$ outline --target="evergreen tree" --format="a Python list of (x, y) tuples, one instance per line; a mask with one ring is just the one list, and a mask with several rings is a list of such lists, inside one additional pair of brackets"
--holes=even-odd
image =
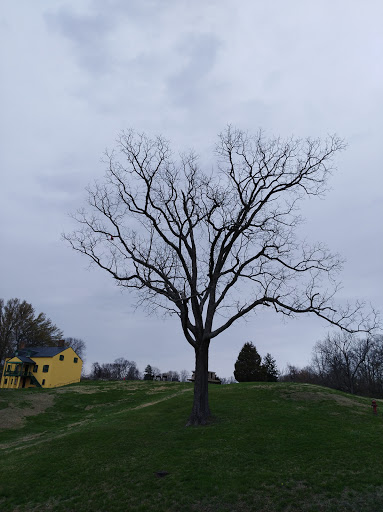
[(266, 373), (261, 361), (261, 357), (257, 351), (256, 347), (250, 342), (246, 342), (242, 348), (238, 356), (235, 366), (234, 377), (239, 382), (243, 382), (266, 381)]
[(151, 365), (147, 365), (144, 371), (144, 380), (153, 380), (154, 376), (153, 371)]
[(276, 364), (276, 360), (272, 357), (270, 353), (267, 353), (263, 360), (263, 366), (266, 373), (266, 380), (269, 382), (275, 382), (278, 380), (279, 372)]

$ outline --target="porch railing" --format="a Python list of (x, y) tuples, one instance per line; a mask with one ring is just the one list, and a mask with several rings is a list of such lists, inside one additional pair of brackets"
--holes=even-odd
[(9, 377), (7, 376), (16, 377), (30, 377), (30, 383), (38, 387), (42, 387), (40, 383), (32, 372), (28, 371), (25, 371), (18, 370), (14, 371), (5, 371), (4, 376)]
[(18, 370), (5, 370), (4, 375), (4, 376), (8, 377), (9, 376), (14, 377), (18, 377), (23, 376), (21, 377), (33, 376), (33, 374), (32, 373), (28, 371)]

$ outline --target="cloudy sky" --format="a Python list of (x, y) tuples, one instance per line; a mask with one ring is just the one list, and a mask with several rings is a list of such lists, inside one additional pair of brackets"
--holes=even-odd
[[(29, 301), (38, 312), (43, 311), (69, 336), (83, 338), (87, 344), (87, 363), (111, 361), (120, 356), (136, 361), (141, 370), (149, 363), (163, 370), (194, 369), (193, 349), (184, 340), (176, 319), (154, 317), (134, 308), (132, 297), (120, 291), (103, 271), (89, 267), (85, 258), (74, 252), (61, 240), (61, 233), (74, 229), (68, 213), (85, 204), (85, 186), (105, 173), (100, 159), (105, 148), (113, 148), (118, 132), (129, 127), (155, 135), (160, 133), (170, 139), (175, 150), (194, 148), (201, 157), (201, 165), (211, 166), (216, 135), (229, 123), (253, 132), (262, 127), (268, 135), (324, 137), (333, 132), (345, 139), (349, 148), (337, 157), (337, 166), (327, 198), (304, 203), (303, 212), (307, 220), (301, 235), (321, 241), (346, 258), (339, 301), (365, 299), (383, 312), (383, 172), (382, 168), (383, 102), (383, 4), (381, 0), (322, 0), (314, 3), (306, 0), (194, 0), (3, 0), (0, 21), (1, 82), (0, 283), (0, 298), (16, 297)], [(314, 343), (328, 333), (328, 326), (310, 317), (284, 322), (279, 317), (263, 313), (239, 323), (213, 342), (209, 367), (221, 376), (230, 376), (239, 351), (245, 341), (253, 340), (262, 356), (271, 351), (281, 369), (288, 364), (307, 365)]]

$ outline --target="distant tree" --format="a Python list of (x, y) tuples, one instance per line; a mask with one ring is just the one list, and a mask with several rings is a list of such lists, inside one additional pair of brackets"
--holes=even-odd
[(168, 379), (175, 382), (179, 382), (180, 380), (180, 376), (178, 372), (176, 371), (167, 371)]
[(66, 347), (71, 347), (81, 359), (83, 362), (85, 361), (86, 343), (81, 339), (69, 337), (64, 338), (65, 346)]
[(79, 228), (64, 237), (74, 249), (85, 255), (108, 274), (120, 286), (136, 291), (139, 304), (146, 304), (151, 311), (163, 307), (168, 313), (177, 315), (185, 338), (195, 351), (195, 370), (194, 401), (188, 425), (206, 424), (211, 416), (208, 398), (208, 364), (210, 343), (243, 317), (266, 307), (289, 317), (310, 313), (349, 332), (370, 331), (377, 326), (376, 316), (365, 315), (362, 303), (342, 308), (334, 303), (333, 298), (338, 288), (337, 275), (342, 265), (341, 259), (320, 243), (310, 244), (299, 241), (297, 232), (301, 219), (298, 211), (299, 203), (307, 197), (322, 196), (326, 190), (334, 155), (346, 147), (344, 142), (334, 135), (326, 140), (267, 137), (260, 131), (253, 136), (229, 126), (220, 134), (216, 148), (217, 164), (215, 171), (204, 172), (194, 152), (183, 153), (179, 162), (175, 159), (169, 144), (162, 136), (154, 139), (130, 130), (121, 134), (115, 150), (105, 154), (106, 175), (104, 183), (97, 182), (88, 189), (88, 208), (80, 208), (74, 216)]
[(359, 369), (358, 373), (357, 390), (358, 393), (369, 396), (382, 397), (383, 395), (383, 335), (374, 335), (370, 343), (369, 350), (363, 363)]
[(234, 377), (239, 382), (266, 381), (266, 373), (264, 368), (261, 363), (261, 357), (252, 342), (246, 342), (242, 348), (238, 356), (235, 366)]
[(383, 397), (383, 335), (370, 335), (366, 337), (358, 337), (349, 333), (333, 333), (327, 335), (324, 340), (317, 342), (314, 347), (310, 364), (301, 368), (289, 364), (279, 380), (317, 384), (358, 395)]
[(55, 346), (59, 340), (61, 340), (63, 335), (62, 331), (43, 313), (36, 315), (33, 306), (25, 301), (15, 298), (7, 301), (0, 299), (0, 363), (22, 345), (31, 346)]
[(279, 378), (280, 382), (296, 382), (301, 383), (320, 384), (318, 377), (314, 369), (310, 365), (303, 367), (305, 368), (300, 368), (294, 365), (288, 364), (287, 367)]
[(112, 374), (112, 378), (116, 380), (121, 380), (125, 378), (127, 374), (130, 363), (131, 362), (123, 358), (117, 358), (114, 362), (112, 366), (113, 367)]
[(369, 336), (365, 338), (359, 338), (352, 334), (348, 333), (336, 333), (328, 336), (322, 341), (315, 344), (313, 351), (313, 365), (316, 369), (322, 381), (331, 387), (354, 394), (356, 390), (361, 373), (365, 364), (375, 345), (373, 336)]
[(93, 363), (91, 372), (90, 377), (91, 379), (116, 380), (137, 380), (140, 378), (140, 374), (135, 362), (127, 360), (123, 358), (118, 358), (112, 363), (105, 363), (100, 365), (98, 362)]
[(142, 376), (134, 361), (129, 361), (128, 371), (127, 372), (125, 378), (125, 380), (139, 380), (143, 377)]
[(154, 376), (151, 365), (147, 365), (144, 371), (144, 380), (153, 380), (154, 378)]
[(128, 361), (127, 370), (125, 374), (125, 380), (140, 380), (142, 377), (139, 370), (136, 365), (135, 361)]
[(232, 376), (228, 378), (226, 377), (220, 378), (222, 386), (223, 385), (232, 384), (237, 383), (237, 382), (233, 376)]
[(266, 380), (269, 382), (276, 382), (278, 379), (279, 372), (277, 367), (276, 360), (272, 357), (270, 353), (267, 353), (265, 357), (263, 359), (263, 367), (265, 371), (266, 375)]
[(102, 370), (101, 366), (98, 362), (94, 362), (93, 364), (92, 362), (92, 368), (89, 377), (91, 379), (97, 380), (102, 378)]
[(189, 372), (185, 369), (180, 371), (180, 381), (183, 382), (187, 382), (189, 376)]
[(161, 371), (158, 367), (152, 366), (152, 372), (154, 376), (155, 377), (159, 375), (161, 375)]

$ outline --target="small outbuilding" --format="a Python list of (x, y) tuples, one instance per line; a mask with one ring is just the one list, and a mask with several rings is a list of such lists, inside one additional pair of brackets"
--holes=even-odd
[[(208, 383), (219, 384), (221, 384), (221, 381), (215, 372), (208, 371)], [(193, 371), (192, 376), (189, 380), (188, 378), (189, 381), (194, 382), (195, 380), (195, 371)]]
[(173, 372), (171, 373), (165, 373), (159, 374), (154, 376), (153, 380), (158, 381), (177, 382), (179, 382), (179, 378), (175, 376), (174, 376)]

